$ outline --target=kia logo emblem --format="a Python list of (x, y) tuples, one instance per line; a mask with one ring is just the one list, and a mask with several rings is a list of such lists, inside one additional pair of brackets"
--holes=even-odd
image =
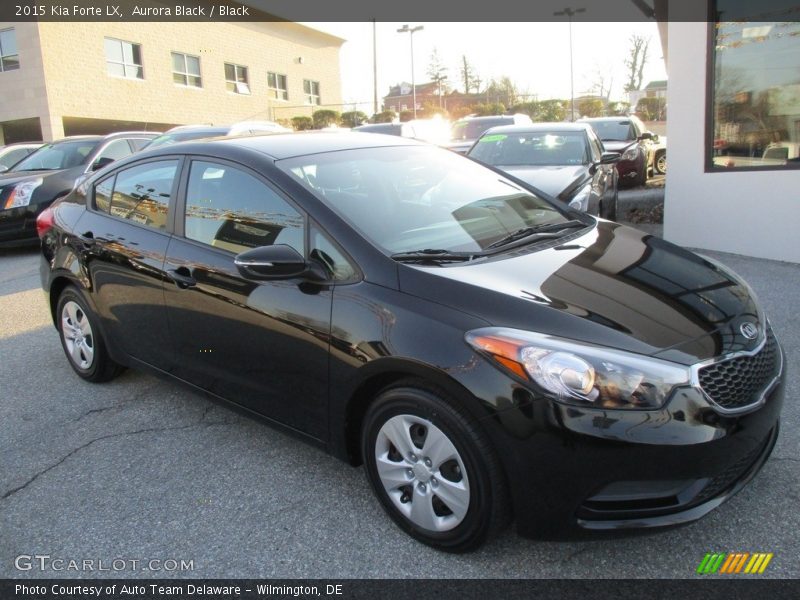
[(756, 339), (758, 332), (758, 328), (754, 323), (750, 322), (745, 322), (740, 325), (740, 332), (746, 339), (751, 340)]

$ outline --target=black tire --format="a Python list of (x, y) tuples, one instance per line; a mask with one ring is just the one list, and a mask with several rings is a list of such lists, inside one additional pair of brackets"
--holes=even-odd
[[(476, 423), (443, 392), (415, 381), (399, 383), (382, 391), (370, 406), (364, 418), (362, 430), (362, 450), (367, 478), (384, 508), (401, 529), (419, 541), (438, 549), (454, 553), (474, 550), (508, 523), (510, 514), (506, 481), (494, 449)], [(386, 432), (395, 432), (394, 425), (414, 421), (405, 431), (410, 435), (405, 441), (414, 444), (417, 461), (413, 462), (389, 441)], [(390, 479), (385, 483), (378, 471), (378, 454), (385, 452), (381, 457), (382, 469), (397, 469), (398, 476), (407, 478), (407, 484)], [(439, 530), (424, 527), (413, 520), (414, 504), (419, 497), (420, 509)], [(431, 458), (452, 456), (444, 447), (455, 449), (455, 456), (438, 463), (428, 461), (423, 448), (429, 439), (432, 447)], [(446, 446), (442, 434), (452, 446)], [(392, 486), (391, 495), (386, 486)]]
[(654, 172), (658, 174), (662, 175), (666, 174), (666, 151), (660, 151), (655, 155), (654, 166)]
[(612, 199), (608, 201), (605, 200), (601, 201), (600, 213), (599, 217), (612, 221), (617, 221), (618, 191), (616, 188)]
[(100, 328), (99, 319), (77, 289), (70, 286), (64, 289), (59, 298), (56, 311), (56, 321), (63, 350), (71, 367), (82, 379), (96, 383), (111, 380), (121, 372), (122, 368), (109, 357)]

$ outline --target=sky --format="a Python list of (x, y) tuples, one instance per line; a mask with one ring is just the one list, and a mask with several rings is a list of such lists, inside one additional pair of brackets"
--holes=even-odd
[[(414, 34), (415, 81), (419, 84), (430, 80), (426, 73), (434, 47), (447, 68), (450, 84), (463, 91), (459, 65), (464, 54), (483, 82), (506, 75), (515, 82), (520, 92), (538, 95), (538, 99), (570, 98), (569, 27), (568, 22), (530, 23), (457, 23), (453, 22), (413, 23), (409, 26), (423, 25), (425, 29)], [(572, 23), (575, 96), (590, 90), (600, 74), (611, 84), (611, 100), (628, 100), (622, 88), (626, 81), (625, 65), (632, 33), (650, 38), (649, 58), (644, 71), (643, 86), (652, 80), (667, 79), (657, 27), (654, 22), (612, 23)], [(359, 109), (371, 108), (373, 94), (372, 23), (327, 23), (307, 23), (307, 25), (347, 39), (341, 50), (343, 101), (364, 103)], [(379, 103), (391, 85), (404, 81), (411, 82), (411, 58), (409, 34), (396, 32), (404, 23), (378, 22), (377, 27), (378, 89)]]

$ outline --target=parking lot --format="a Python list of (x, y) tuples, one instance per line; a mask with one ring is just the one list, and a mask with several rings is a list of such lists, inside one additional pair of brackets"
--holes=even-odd
[[(0, 577), (77, 577), (86, 573), (66, 571), (17, 570), (14, 559), (20, 555), (45, 555), (66, 560), (126, 560), (124, 571), (90, 573), (95, 576), (358, 578), (362, 577), (541, 578), (589, 577), (690, 578), (706, 552), (771, 552), (775, 555), (765, 575), (773, 577), (800, 577), (800, 510), (800, 439), (796, 433), (800, 420), (796, 396), (798, 387), (800, 266), (709, 252), (743, 275), (757, 292), (786, 351), (789, 370), (781, 436), (772, 457), (757, 478), (737, 496), (697, 524), (653, 534), (569, 542), (545, 542), (520, 538), (511, 530), (472, 555), (446, 555), (416, 543), (393, 525), (369, 490), (361, 468), (354, 469), (297, 440), (234, 413), (172, 383), (131, 371), (109, 384), (91, 386), (74, 375), (64, 357), (39, 286), (37, 250), (0, 250), (0, 379), (3, 383), (0, 429)], [(131, 561), (191, 561), (191, 570), (153, 572), (131, 567)]]

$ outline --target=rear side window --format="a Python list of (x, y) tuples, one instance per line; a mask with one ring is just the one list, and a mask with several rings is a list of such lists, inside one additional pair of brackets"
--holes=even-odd
[[(110, 214), (114, 216), (132, 221), (156, 229), (165, 229), (169, 203), (178, 167), (178, 160), (169, 160), (145, 163), (119, 171), (116, 176), (111, 197)], [(96, 187), (95, 200), (99, 210), (98, 191)]]
[(111, 203), (111, 197), (115, 180), (115, 176), (111, 176), (96, 184), (94, 196), (95, 202), (95, 208), (100, 211), (107, 213), (109, 212)]
[(186, 200), (185, 237), (218, 248), (236, 253), (256, 247), (286, 243), (304, 255), (305, 224), (303, 216), (266, 184), (250, 174), (229, 165), (199, 161), (194, 161), (191, 166)]

